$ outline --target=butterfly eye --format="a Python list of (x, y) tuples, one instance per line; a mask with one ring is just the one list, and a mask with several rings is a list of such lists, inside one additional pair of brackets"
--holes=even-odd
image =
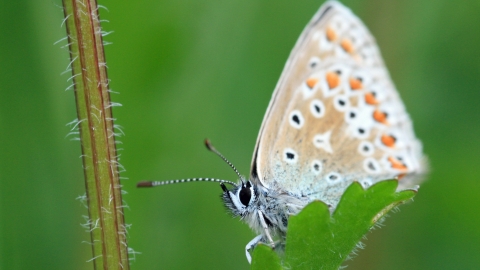
[(240, 200), (240, 201), (244, 206), (248, 206), (251, 200), (253, 192), (253, 188), (251, 186), (250, 181), (249, 183), (248, 181), (246, 186), (242, 186), (242, 188), (239, 193), (238, 196)]

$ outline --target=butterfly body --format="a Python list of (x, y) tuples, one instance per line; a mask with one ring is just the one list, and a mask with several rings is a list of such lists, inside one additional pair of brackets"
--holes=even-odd
[(289, 216), (296, 214), (307, 204), (314, 200), (322, 200), (334, 210), (346, 188), (355, 180), (366, 188), (379, 181), (395, 178), (399, 180), (399, 189), (415, 188), (425, 171), (421, 144), (414, 134), (411, 121), (384, 65), (375, 41), (361, 21), (346, 8), (336, 1), (328, 1), (323, 5), (304, 30), (290, 56), (274, 92), (261, 127), (253, 156), (250, 180), (241, 179), (241, 183), (230, 191), (222, 184), (224, 204), (234, 213), (260, 234), (248, 244), (246, 254), (250, 262), (249, 250), (260, 240), (274, 245), (272, 235), (279, 235), (281, 239), (285, 236)]

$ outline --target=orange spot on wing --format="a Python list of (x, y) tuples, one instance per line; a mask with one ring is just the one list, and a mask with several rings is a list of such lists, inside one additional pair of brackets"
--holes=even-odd
[(341, 43), (341, 47), (348, 53), (352, 53), (354, 49), (353, 46), (352, 42), (350, 40), (344, 39), (343, 39)]
[(406, 176), (406, 174), (400, 174), (395, 177), (397, 178), (395, 179), (400, 180)]
[(396, 142), (396, 138), (394, 136), (390, 135), (382, 135), (381, 138), (382, 143), (388, 147), (392, 148), (394, 147)]
[(338, 74), (334, 72), (327, 72), (326, 77), (327, 82), (330, 89), (336, 88), (340, 83), (340, 78)]
[(315, 85), (316, 85), (319, 80), (316, 78), (310, 78), (306, 80), (306, 82), (307, 86), (311, 89), (313, 89)]
[(332, 42), (336, 40), (337, 36), (336, 32), (330, 27), (328, 27), (326, 31), (326, 36), (329, 41)]
[(377, 110), (374, 111), (373, 116), (373, 117), (376, 121), (386, 125), (388, 124), (387, 119), (387, 114), (377, 109)]
[(358, 90), (363, 88), (362, 81), (360, 79), (354, 78), (350, 78), (350, 86), (352, 90)]
[(406, 171), (408, 169), (405, 164), (404, 164), (396, 158), (395, 158), (391, 156), (389, 158), (388, 156), (388, 161), (389, 161), (392, 167), (393, 168), (402, 171)]
[(378, 101), (373, 94), (374, 93), (369, 93), (365, 94), (365, 101), (366, 103), (371, 105), (375, 105), (379, 103)]

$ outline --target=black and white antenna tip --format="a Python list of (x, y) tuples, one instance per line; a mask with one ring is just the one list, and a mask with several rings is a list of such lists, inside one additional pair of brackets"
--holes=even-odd
[(152, 181), (142, 181), (137, 183), (137, 187), (152, 187), (154, 186)]
[(242, 183), (245, 183), (245, 179), (244, 178), (239, 172), (234, 165), (219, 152), (211, 143), (209, 139), (205, 139), (204, 143), (208, 150), (209, 150), (217, 155), (232, 168), (237, 175), (240, 179)]
[(205, 145), (206, 146), (208, 150), (213, 151), (215, 152), (216, 150), (212, 144), (211, 143), (209, 139), (207, 137), (204, 141)]

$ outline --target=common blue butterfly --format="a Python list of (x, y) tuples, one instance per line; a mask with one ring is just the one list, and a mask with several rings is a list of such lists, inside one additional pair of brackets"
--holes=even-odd
[[(314, 200), (322, 200), (334, 210), (344, 191), (352, 182), (357, 181), (366, 188), (378, 181), (395, 178), (399, 180), (399, 189), (416, 188), (426, 169), (421, 143), (414, 134), (411, 121), (385, 67), (375, 40), (361, 21), (348, 9), (337, 1), (327, 1), (318, 11), (302, 33), (288, 59), (270, 102), (259, 133), (252, 160), (250, 178), (244, 179), (229, 162), (207, 141), (207, 147), (220, 156), (235, 170), (240, 178), (240, 183), (208, 178), (199, 178), (158, 182), (140, 182), (139, 186), (146, 187), (190, 181), (212, 181), (221, 182), (223, 202), (234, 215), (238, 216), (259, 234), (245, 246), (247, 259), (251, 260), (249, 251), (260, 241), (275, 245), (272, 236), (276, 235), (283, 239), (286, 233), (289, 216), (296, 214), (307, 204)], [(225, 184), (229, 184), (234, 187), (229, 190)]]

